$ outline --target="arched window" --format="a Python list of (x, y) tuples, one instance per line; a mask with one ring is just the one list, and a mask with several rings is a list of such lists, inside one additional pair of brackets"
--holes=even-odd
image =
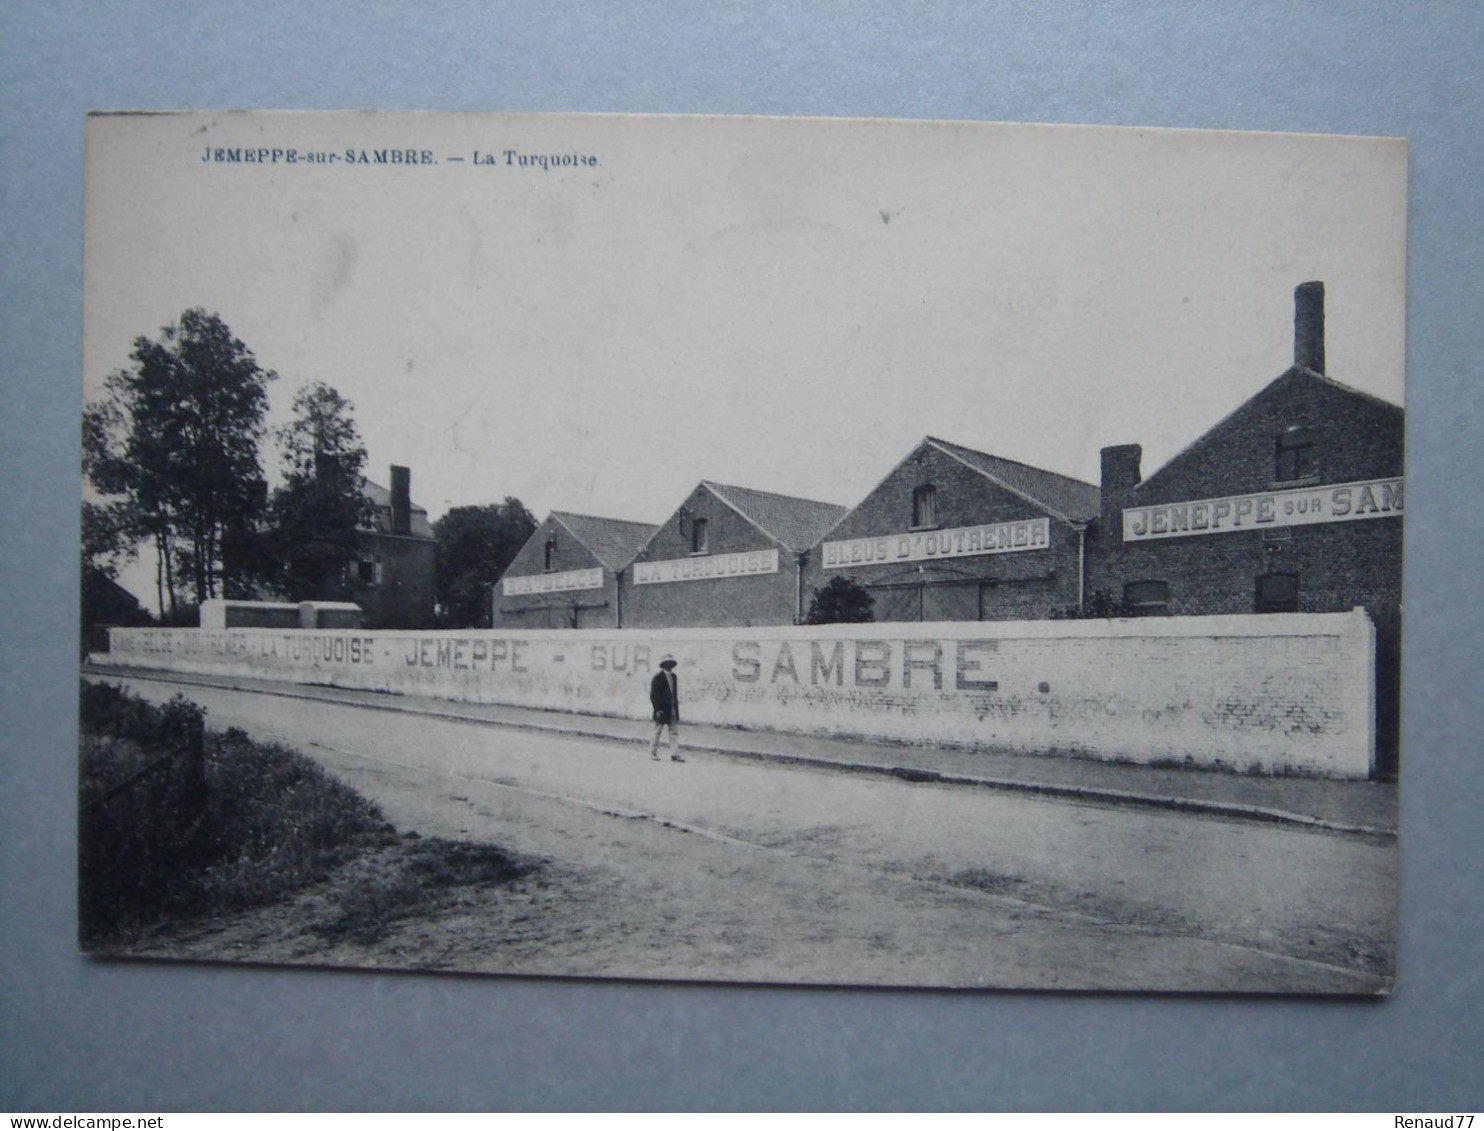
[(549, 572), (554, 570), (554, 557), (556, 549), (556, 541), (554, 537), (551, 537), (546, 540), (544, 547), (544, 570)]
[(691, 528), (691, 554), (704, 554), (708, 552), (707, 534), (708, 530), (707, 520), (703, 518), (692, 519)]

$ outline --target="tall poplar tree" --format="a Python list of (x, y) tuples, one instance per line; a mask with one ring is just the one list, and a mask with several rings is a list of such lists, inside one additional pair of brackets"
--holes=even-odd
[(436, 597), (442, 626), (450, 628), (491, 626), (491, 587), (537, 528), (537, 521), (518, 498), (507, 496), (503, 504), (454, 507), (434, 524)]
[(367, 456), (352, 416), (353, 405), (324, 382), (315, 382), (299, 391), (293, 403), (293, 420), (275, 434), (285, 464), (283, 485), (274, 492), (272, 503), (274, 545), (280, 570), (277, 585), (290, 600), (332, 599), (343, 595), (348, 564), (358, 551), (360, 529), (370, 521), (370, 505), (365, 497), (363, 474)]
[(161, 330), (158, 340), (142, 336), (135, 340), (130, 366), (106, 378), (104, 399), (85, 408), (83, 425), (84, 470), (126, 531), (155, 545), (161, 608), (173, 615), (183, 590), (197, 602), (245, 588), (248, 564), (234, 559), (233, 547), (249, 543), (263, 516), (266, 502), (258, 448), (264, 435), (268, 384), (275, 378), (217, 315), (195, 307)]

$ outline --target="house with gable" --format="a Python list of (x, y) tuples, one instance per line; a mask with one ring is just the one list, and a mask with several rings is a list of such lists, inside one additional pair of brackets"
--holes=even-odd
[(1120, 445), (1102, 450), (1102, 507), (1095, 554), (1094, 583), (1135, 615), (1333, 612), (1365, 607), (1377, 629), (1377, 714), (1378, 766), (1395, 765), (1402, 573), (1404, 409), (1337, 381), (1325, 372), (1324, 284), (1310, 281), (1295, 290), (1294, 355), (1290, 366), (1148, 477), (1141, 479), (1139, 444)]
[(390, 489), (367, 479), (361, 480), (367, 515), (357, 534), (357, 556), (348, 564), (345, 590), (320, 595), (348, 600), (362, 607), (365, 626), (373, 628), (422, 628), (431, 623), (435, 602), (435, 540), (427, 510), (411, 501), (409, 468), (394, 464), (390, 469)]
[(1083, 596), (1087, 532), (1099, 512), (1099, 488), (1080, 480), (929, 436), (923, 439), (884, 479), (827, 534), (808, 580), (811, 589), (822, 587), (835, 577), (845, 577), (864, 587), (872, 596), (876, 621), (928, 621), (1041, 619), (1078, 606)]
[(655, 529), (635, 559), (624, 584), (625, 627), (754, 626), (800, 623), (808, 605), (805, 581), (820, 539), (845, 513), (844, 506), (702, 480), (665, 522)]
[(616, 628), (624, 626), (622, 579), (627, 568), (656, 527), (648, 523), (552, 511), (529, 538), (495, 585), (492, 625), (507, 628)]

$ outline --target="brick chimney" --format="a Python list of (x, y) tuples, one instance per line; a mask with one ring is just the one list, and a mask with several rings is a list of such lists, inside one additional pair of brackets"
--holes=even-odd
[(1142, 448), (1137, 444), (1125, 444), (1101, 448), (1101, 471), (1100, 478), (1101, 500), (1101, 523), (1106, 537), (1112, 537), (1116, 542), (1121, 536), (1121, 512), (1126, 495), (1141, 481), (1141, 468)]
[(1300, 284), (1294, 291), (1295, 309), (1294, 332), (1294, 364), (1321, 374), (1325, 373), (1324, 284), (1320, 280)]
[(407, 467), (392, 465), (390, 469), (391, 479), (391, 533), (405, 535), (411, 533), (410, 471)]

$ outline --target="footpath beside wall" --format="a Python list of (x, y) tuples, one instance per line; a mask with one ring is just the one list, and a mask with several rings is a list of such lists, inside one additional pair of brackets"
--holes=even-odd
[(677, 656), (683, 721), (1116, 759), (1365, 777), (1371, 772), (1374, 748), (1374, 630), (1363, 610), (1347, 613), (1016, 622), (957, 622), (752, 628), (408, 632), (248, 629), (113, 629), (110, 653), (92, 657), (98, 663), (259, 678), (640, 719), (649, 717), (648, 684), (664, 652)]

